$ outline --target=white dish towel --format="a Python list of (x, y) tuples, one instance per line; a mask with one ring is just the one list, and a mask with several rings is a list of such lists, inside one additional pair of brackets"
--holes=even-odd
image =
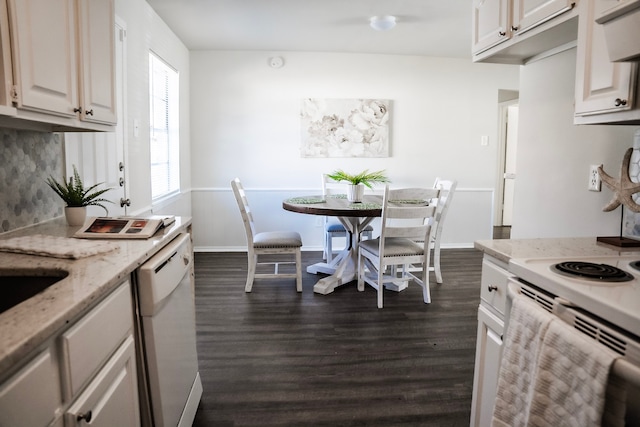
[[(492, 425), (498, 427), (516, 427), (521, 426), (534, 427), (574, 427), (597, 427), (602, 425), (610, 369), (618, 355), (586, 337), (561, 320), (556, 318), (523, 296), (519, 296), (514, 299), (498, 382)], [(615, 425), (623, 418), (607, 419), (609, 425)], [(535, 329), (527, 332), (526, 327)]]
[(553, 318), (552, 315), (524, 296), (519, 295), (514, 298), (510, 314), (509, 323), (504, 343), (501, 366), (499, 373), (492, 425), (496, 427), (506, 427), (527, 426), (528, 414), (533, 394), (533, 382), (537, 371), (538, 357), (542, 343), (542, 339)]
[(542, 344), (529, 419), (529, 426), (557, 426), (598, 427), (602, 425), (609, 374), (617, 354), (589, 339), (561, 320), (554, 320), (550, 324)]
[(37, 234), (28, 236), (10, 238), (5, 240), (0, 240), (0, 251), (58, 258), (77, 259), (112, 251), (119, 247), (116, 243), (103, 241), (96, 242), (56, 236), (44, 235)]

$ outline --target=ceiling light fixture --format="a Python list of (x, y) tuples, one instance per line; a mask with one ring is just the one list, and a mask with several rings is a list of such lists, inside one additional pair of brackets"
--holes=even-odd
[(370, 26), (374, 29), (378, 31), (386, 31), (391, 29), (395, 27), (396, 23), (396, 17), (391, 15), (386, 15), (382, 16), (374, 16), (370, 18)]

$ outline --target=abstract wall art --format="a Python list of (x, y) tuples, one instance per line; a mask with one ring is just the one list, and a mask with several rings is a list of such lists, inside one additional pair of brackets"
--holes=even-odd
[(389, 125), (390, 119), (389, 100), (371, 99), (329, 99), (307, 98), (302, 101), (301, 112), (301, 157), (317, 158), (338, 157), (389, 157)]

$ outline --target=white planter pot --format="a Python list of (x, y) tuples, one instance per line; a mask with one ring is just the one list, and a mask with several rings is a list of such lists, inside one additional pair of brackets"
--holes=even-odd
[(65, 207), (65, 216), (68, 226), (81, 226), (84, 224), (86, 217), (86, 207)]
[(350, 183), (347, 187), (347, 197), (348, 201), (354, 203), (358, 203), (362, 202), (364, 194), (364, 189), (365, 189), (364, 185), (360, 184), (354, 185)]

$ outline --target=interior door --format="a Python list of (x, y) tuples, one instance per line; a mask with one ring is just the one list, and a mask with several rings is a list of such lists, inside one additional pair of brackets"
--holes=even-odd
[[(74, 133), (66, 133), (64, 137), (65, 143), (65, 159), (67, 176), (72, 176), (74, 164), (77, 168), (79, 173), (86, 185), (91, 185), (97, 183), (105, 183), (98, 188), (112, 187), (111, 191), (104, 193), (103, 197), (113, 203), (105, 203), (109, 216), (127, 215), (127, 205), (120, 202), (127, 200), (127, 174), (125, 157), (126, 149), (125, 94), (126, 60), (126, 30), (124, 22), (117, 18), (115, 28), (116, 79), (117, 105), (117, 124), (114, 132)], [(105, 216), (104, 210), (98, 207), (89, 207), (88, 216)]]

